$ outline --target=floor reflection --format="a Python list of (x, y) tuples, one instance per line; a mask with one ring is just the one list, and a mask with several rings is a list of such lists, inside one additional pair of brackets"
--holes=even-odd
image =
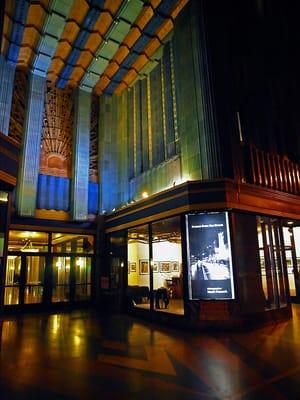
[(99, 317), (96, 312), (86, 310), (68, 313), (31, 315), (5, 318), (1, 322), (0, 381), (1, 399), (83, 399), (98, 396), (102, 399), (185, 399), (189, 400), (210, 399), (300, 399), (300, 391), (298, 382), (300, 377), (300, 305), (293, 308), (294, 316), (293, 320), (273, 326), (262, 328), (252, 332), (217, 334), (191, 333), (173, 330), (148, 323), (127, 316)]

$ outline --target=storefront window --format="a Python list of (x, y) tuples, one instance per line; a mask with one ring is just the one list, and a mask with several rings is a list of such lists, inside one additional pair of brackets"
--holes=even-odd
[(128, 230), (128, 285), (127, 294), (132, 306), (146, 309), (150, 309), (150, 274), (149, 251), (149, 236), (148, 225), (136, 227)]
[(188, 245), (189, 287), (189, 295), (190, 299), (234, 299), (234, 292), (232, 262), (229, 231), (228, 212), (213, 212), (215, 213), (192, 214), (186, 215), (186, 221)]
[(43, 232), (25, 231), (9, 231), (8, 250), (9, 251), (33, 252), (48, 252), (48, 234)]
[(184, 314), (183, 289), (182, 257), (181, 242), (181, 236), (180, 217), (174, 217), (154, 223), (152, 225), (152, 257), (151, 268), (153, 275), (154, 309), (158, 311), (166, 311), (170, 313), (180, 314)]
[(53, 233), (52, 236), (51, 251), (57, 253), (78, 253), (93, 254), (94, 250), (94, 239), (92, 235), (64, 234), (66, 233)]

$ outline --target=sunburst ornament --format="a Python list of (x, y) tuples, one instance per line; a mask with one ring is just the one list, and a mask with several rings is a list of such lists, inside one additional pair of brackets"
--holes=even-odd
[(71, 171), (72, 137), (73, 115), (73, 91), (70, 89), (60, 89), (48, 86), (45, 98), (45, 105), (43, 129), (43, 133), (41, 145), (41, 153), (40, 172), (43, 174), (66, 177), (71, 177)]

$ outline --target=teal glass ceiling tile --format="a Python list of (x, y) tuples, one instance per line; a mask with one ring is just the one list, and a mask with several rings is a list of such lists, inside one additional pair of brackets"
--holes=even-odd
[(110, 39), (114, 40), (119, 43), (121, 43), (129, 31), (131, 26), (129, 23), (122, 20), (119, 21), (119, 22), (115, 24), (114, 29), (112, 29), (112, 31), (110, 35)]
[(110, 59), (113, 57), (117, 50), (119, 46), (119, 43), (113, 41), (109, 39), (108, 39), (106, 44), (103, 45), (99, 54), (103, 57), (109, 59)]
[(129, 1), (124, 10), (121, 14), (122, 19), (124, 19), (130, 22), (134, 22), (143, 6), (143, 2), (140, 0), (132, 0), (130, 1)]
[(91, 72), (93, 72), (99, 75), (104, 71), (109, 62), (109, 61), (103, 58), (99, 57), (98, 59), (94, 59), (89, 70)]

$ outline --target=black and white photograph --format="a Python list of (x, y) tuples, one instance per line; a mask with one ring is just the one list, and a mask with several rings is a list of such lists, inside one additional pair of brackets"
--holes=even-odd
[(191, 214), (187, 216), (187, 220), (188, 250), (189, 254), (188, 259), (189, 264), (190, 290), (190, 299), (230, 299), (234, 298), (232, 266), (227, 212), (215, 212), (217, 213), (195, 214)]

